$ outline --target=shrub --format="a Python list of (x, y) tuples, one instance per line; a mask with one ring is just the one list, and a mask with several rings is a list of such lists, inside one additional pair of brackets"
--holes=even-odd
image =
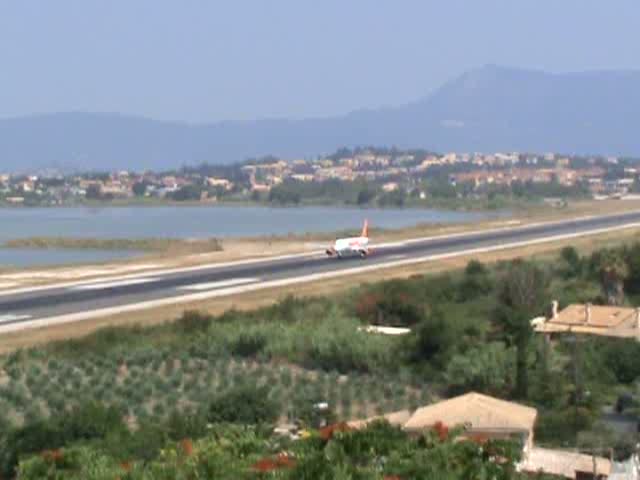
[(267, 343), (267, 339), (264, 333), (256, 330), (253, 331), (241, 332), (231, 345), (230, 350), (232, 354), (244, 357), (253, 357), (263, 351)]
[(11, 478), (20, 456), (30, 453), (59, 448), (76, 441), (103, 438), (109, 433), (125, 431), (125, 427), (119, 412), (111, 408), (106, 408), (97, 404), (84, 404), (74, 409), (68, 413), (62, 414), (49, 420), (38, 419), (10, 432), (7, 437), (6, 443), (0, 454), (0, 475), (7, 478)]
[(178, 441), (187, 438), (197, 439), (203, 437), (207, 432), (207, 417), (205, 412), (200, 411), (193, 413), (181, 413), (174, 409), (169, 416), (167, 423), (168, 437), (175, 441)]
[(198, 332), (202, 332), (207, 331), (213, 319), (212, 315), (192, 310), (189, 310), (184, 312), (180, 318), (175, 321), (174, 325), (174, 329), (186, 334), (192, 334)]
[(360, 295), (356, 302), (355, 311), (359, 318), (364, 322), (371, 324), (379, 324), (397, 326), (409, 326), (418, 323), (423, 317), (423, 307), (420, 301), (410, 294), (407, 290), (406, 281), (394, 280), (384, 283), (372, 290), (368, 289)]
[(208, 410), (208, 420), (213, 423), (237, 423), (249, 425), (264, 423), (269, 423), (275, 421), (279, 414), (279, 405), (269, 397), (269, 390), (265, 387), (258, 387), (254, 385), (246, 384), (237, 386), (215, 397), (210, 404)]
[(465, 275), (469, 276), (478, 275), (487, 275), (488, 271), (487, 267), (481, 262), (477, 260), (472, 260), (468, 262), (468, 263), (465, 269)]

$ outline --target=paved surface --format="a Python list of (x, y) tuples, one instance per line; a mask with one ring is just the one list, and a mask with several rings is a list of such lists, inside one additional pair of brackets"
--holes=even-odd
[(154, 301), (164, 305), (172, 301), (178, 302), (190, 297), (219, 296), (273, 286), (317, 279), (349, 273), (428, 260), (436, 261), (443, 257), (534, 243), (640, 225), (640, 211), (613, 216), (597, 217), (472, 233), (400, 242), (376, 248), (367, 259), (354, 258), (344, 259), (327, 258), (323, 253), (292, 256), (278, 259), (266, 259), (253, 262), (167, 272), (150, 272), (118, 279), (95, 280), (64, 286), (41, 287), (30, 291), (0, 293), (0, 328), (31, 323), (35, 320), (60, 318), (71, 315), (78, 320), (83, 312), (94, 312), (109, 308), (109, 313), (114, 313), (114, 309), (126, 308), (144, 303), (151, 307)]

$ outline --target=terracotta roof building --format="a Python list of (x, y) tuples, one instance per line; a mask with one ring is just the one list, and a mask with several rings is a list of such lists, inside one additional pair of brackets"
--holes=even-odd
[(589, 304), (583, 305), (573, 304), (558, 312), (557, 307), (557, 302), (553, 301), (552, 314), (549, 319), (543, 317), (532, 320), (532, 325), (536, 332), (548, 334), (561, 333), (587, 334), (623, 338), (633, 338), (640, 339), (640, 308), (635, 308), (608, 306), (596, 306)]
[[(345, 425), (349, 428), (362, 428), (372, 421), (383, 419), (393, 425), (401, 427), (409, 433), (420, 433), (426, 430), (436, 430), (451, 427), (465, 427), (460, 438), (484, 441), (491, 439), (515, 438), (522, 440), (523, 450), (522, 461), (517, 465), (520, 471), (535, 474), (541, 471), (570, 479), (605, 479), (611, 470), (611, 462), (605, 458), (560, 450), (543, 449), (533, 446), (533, 433), (537, 415), (537, 409), (473, 392), (466, 394), (417, 409), (413, 414), (405, 410), (363, 420), (353, 421)], [(596, 477), (592, 476), (595, 465)]]
[(533, 444), (533, 430), (537, 415), (537, 409), (515, 403), (502, 400), (482, 394), (473, 392), (418, 409), (404, 425), (405, 431), (420, 431), (431, 428), (439, 422), (450, 427), (465, 426), (465, 436), (474, 437), (478, 435), (489, 438), (521, 438), (526, 450)]
[(535, 473), (542, 472), (571, 479), (581, 478), (598, 479), (604, 479), (609, 476), (611, 469), (611, 461), (605, 458), (574, 452), (533, 447), (528, 454), (518, 466), (518, 470), (524, 472)]

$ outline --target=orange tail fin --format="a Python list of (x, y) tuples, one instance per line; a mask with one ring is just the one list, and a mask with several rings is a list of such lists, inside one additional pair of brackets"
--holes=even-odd
[(361, 234), (361, 237), (368, 238), (368, 220), (366, 219), (365, 218)]

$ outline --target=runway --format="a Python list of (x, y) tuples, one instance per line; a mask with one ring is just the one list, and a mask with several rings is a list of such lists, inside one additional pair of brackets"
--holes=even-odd
[(618, 229), (640, 227), (640, 212), (608, 216), (601, 216), (468, 233), (411, 240), (376, 246), (374, 237), (372, 243), (373, 252), (366, 259), (354, 258), (340, 260), (327, 257), (321, 252), (239, 262), (142, 273), (120, 277), (19, 290), (0, 292), (0, 333), (81, 320), (130, 311), (201, 300), (269, 288), (325, 279), (333, 277), (431, 261), (462, 255), (467, 255), (607, 232)]

